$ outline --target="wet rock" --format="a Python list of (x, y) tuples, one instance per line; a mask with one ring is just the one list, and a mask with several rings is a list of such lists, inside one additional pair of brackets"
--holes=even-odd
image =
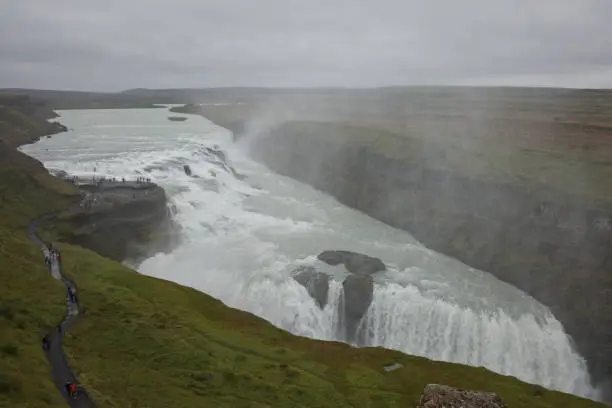
[(417, 408), (507, 408), (501, 399), (496, 393), (463, 390), (443, 385), (429, 384), (425, 388), (421, 397), (420, 402)]
[(327, 303), (328, 299), (329, 285), (329, 277), (327, 274), (319, 272), (314, 268), (309, 266), (301, 266), (295, 270), (293, 278), (299, 283), (306, 288), (311, 297), (315, 300), (318, 306), (323, 309)]
[(192, 171), (189, 165), (184, 165), (183, 168), (186, 175), (191, 176), (192, 176)]
[(379, 271), (387, 270), (385, 264), (379, 259), (362, 254), (349, 251), (339, 250), (331, 250), (327, 251), (324, 251), (318, 255), (318, 259), (332, 266), (338, 265), (342, 263), (348, 271), (354, 274), (364, 276), (368, 276)]
[(342, 313), (342, 326), (347, 341), (352, 342), (360, 342), (358, 330), (360, 321), (366, 313), (372, 301), (374, 284), (371, 276), (350, 275), (343, 281), (343, 291), (341, 296), (340, 305)]
[(85, 197), (80, 207), (71, 209), (68, 213), (63, 215), (63, 220), (71, 225), (61, 237), (66, 241), (95, 251), (104, 256), (118, 261), (133, 260), (142, 260), (153, 253), (167, 250), (174, 245), (178, 235), (178, 231), (170, 216), (165, 191), (160, 187), (152, 183), (143, 184), (129, 183), (110, 183), (99, 185), (85, 184), (79, 186)]

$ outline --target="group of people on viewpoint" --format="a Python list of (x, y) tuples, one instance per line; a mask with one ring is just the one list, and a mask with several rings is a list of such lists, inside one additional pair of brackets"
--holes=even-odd
[[(123, 177), (120, 179), (116, 177), (112, 177), (108, 178), (105, 176), (97, 177), (99, 178), (94, 177), (90, 179), (83, 179), (77, 176), (73, 176), (69, 179), (73, 184), (77, 185), (84, 184), (92, 184), (100, 186), (105, 183), (125, 183), (130, 181)], [(137, 177), (135, 181), (138, 184), (152, 183), (151, 178), (145, 177)]]

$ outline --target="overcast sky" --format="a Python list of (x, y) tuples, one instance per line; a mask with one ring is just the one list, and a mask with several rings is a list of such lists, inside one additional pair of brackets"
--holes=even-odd
[(423, 84), (517, 85), (575, 87), (612, 87), (612, 0), (261, 0), (0, 0), (0, 87), (99, 90), (120, 90), (130, 88), (206, 87), (248, 85), (257, 86), (373, 86)]

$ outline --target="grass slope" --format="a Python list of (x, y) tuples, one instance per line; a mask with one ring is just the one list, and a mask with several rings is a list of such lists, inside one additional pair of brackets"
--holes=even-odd
[[(66, 340), (67, 355), (83, 383), (102, 407), (182, 407), (201, 406), (234, 407), (407, 407), (415, 405), (424, 386), (431, 382), (497, 392), (511, 408), (565, 407), (572, 408), (604, 407), (598, 403), (531, 385), (478, 368), (434, 361), (378, 348), (356, 349), (340, 343), (316, 341), (291, 335), (251, 314), (226, 307), (221, 302), (194, 290), (169, 282), (144, 276), (82, 248), (63, 245), (65, 272), (78, 284), (83, 313)], [(37, 163), (14, 151), (0, 156), (0, 192), (2, 199), (0, 210), (0, 328), (0, 406), (21, 407), (59, 407), (63, 404), (51, 381), (49, 369), (40, 347), (40, 338), (46, 329), (60, 320), (64, 314), (62, 287), (44, 271), (41, 253), (25, 238), (28, 220), (48, 211), (66, 207), (76, 199), (72, 187), (47, 175)], [(406, 365), (401, 369), (387, 374), (382, 368), (393, 361)]]
[[(484, 369), (434, 361), (379, 348), (356, 349), (341, 343), (316, 341), (291, 335), (251, 314), (226, 307), (221, 302), (192, 289), (162, 280), (145, 277), (81, 248), (65, 247), (64, 254), (66, 273), (80, 284), (81, 301), (86, 307), (85, 315), (67, 342), (70, 355), (82, 379), (97, 400), (107, 407), (143, 406), (160, 407), (206, 406), (235, 407), (407, 407), (415, 405), (426, 383), (440, 383), (472, 389), (496, 391), (510, 407), (597, 407), (597, 403), (523, 383), (513, 378), (501, 376)], [(393, 362), (401, 362), (405, 367), (394, 372), (385, 373), (382, 366)]]
[(49, 367), (41, 348), (41, 339), (45, 332), (58, 323), (65, 313), (63, 285), (50, 277), (45, 268), (40, 250), (29, 241), (26, 235), (29, 220), (43, 213), (63, 208), (73, 200), (75, 191), (69, 186), (50, 176), (38, 162), (0, 144), (0, 407), (63, 407), (65, 403), (53, 384)]

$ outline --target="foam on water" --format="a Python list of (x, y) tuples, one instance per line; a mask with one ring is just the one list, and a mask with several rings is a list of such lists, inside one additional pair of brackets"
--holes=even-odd
[[(376, 277), (373, 304), (362, 322), (368, 333), (366, 343), (381, 346), (431, 358), (480, 366), (548, 387), (593, 398), (598, 395), (591, 385), (584, 360), (572, 349), (570, 340), (559, 323), (544, 306), (522, 292), (484, 272), (476, 270), (424, 247), (406, 232), (397, 230), (341, 205), (331, 198), (293, 180), (276, 175), (246, 157), (231, 141), (231, 134), (202, 118), (191, 116), (187, 122), (168, 122), (165, 109), (132, 110), (63, 111), (61, 121), (74, 130), (23, 148), (25, 152), (43, 161), (47, 167), (82, 176), (100, 175), (126, 177), (144, 174), (165, 188), (174, 209), (175, 218), (182, 228), (182, 244), (169, 254), (158, 254), (143, 262), (138, 268), (141, 273), (167, 279), (199, 289), (234, 307), (260, 315), (277, 326), (299, 335), (328, 340), (336, 339), (341, 282), (346, 274), (341, 268), (328, 266), (316, 260), (316, 254), (326, 249), (346, 249), (382, 258), (389, 271)], [(321, 311), (302, 286), (290, 277), (297, 265), (314, 265), (332, 275), (328, 305)], [(215, 147), (231, 159), (226, 163), (208, 149)], [(188, 177), (181, 167), (188, 164), (197, 178)], [(243, 177), (235, 177), (230, 165)]]

